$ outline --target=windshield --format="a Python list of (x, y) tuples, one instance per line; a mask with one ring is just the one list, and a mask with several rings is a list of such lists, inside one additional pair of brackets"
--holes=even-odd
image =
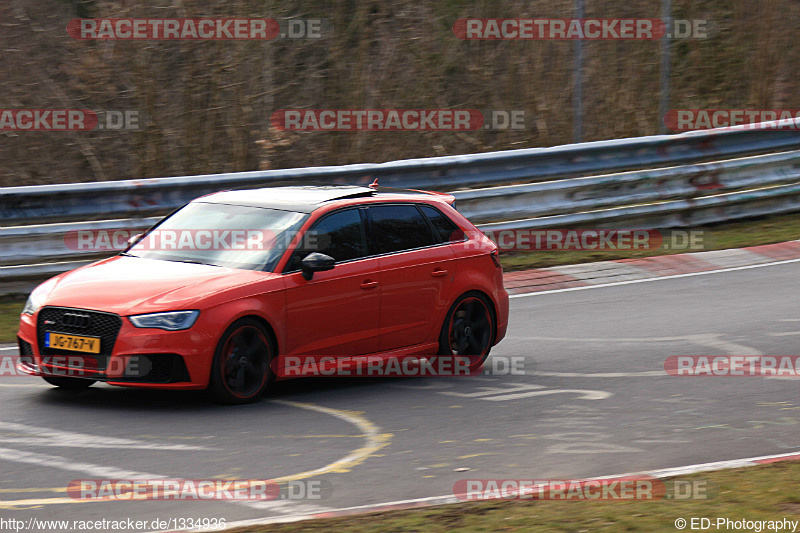
[(127, 255), (138, 257), (255, 270), (272, 271), (291, 240), (307, 217), (304, 213), (265, 208), (214, 203), (192, 202), (170, 216), (149, 232), (136, 244), (127, 251)]

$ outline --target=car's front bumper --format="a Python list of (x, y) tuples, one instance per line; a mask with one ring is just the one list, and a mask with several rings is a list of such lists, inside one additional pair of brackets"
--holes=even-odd
[(36, 376), (71, 377), (101, 381), (114, 385), (130, 387), (185, 390), (206, 388), (208, 384), (210, 364), (213, 357), (214, 340), (197, 327), (188, 330), (172, 332), (154, 329), (142, 329), (134, 327), (127, 318), (121, 317), (122, 324), (109, 353), (95, 355), (62, 351), (57, 354), (43, 354), (37, 330), (37, 315), (21, 315), (18, 337), (20, 357), (17, 369), (22, 373)]

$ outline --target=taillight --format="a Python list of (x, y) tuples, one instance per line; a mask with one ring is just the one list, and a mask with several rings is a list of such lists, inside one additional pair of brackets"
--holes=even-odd
[(499, 260), (499, 255), (498, 250), (493, 250), (490, 254), (492, 260), (497, 268), (502, 269), (502, 266)]

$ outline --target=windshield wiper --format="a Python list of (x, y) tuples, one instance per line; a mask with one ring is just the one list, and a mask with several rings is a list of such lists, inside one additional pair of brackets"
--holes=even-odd
[(188, 259), (167, 259), (167, 261), (176, 262), (180, 262), (185, 263), (202, 265), (211, 266), (219, 266), (194, 260)]

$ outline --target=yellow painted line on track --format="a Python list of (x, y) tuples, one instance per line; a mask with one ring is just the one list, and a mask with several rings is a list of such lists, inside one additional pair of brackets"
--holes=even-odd
[(70, 498), (48, 498), (44, 499), (34, 499), (22, 500), (4, 501), (0, 502), (0, 509), (11, 510), (16, 510), (45, 505), (84, 503), (89, 503), (93, 500), (78, 500)]
[(474, 454), (464, 455), (457, 457), (457, 459), (465, 459), (477, 457), (481, 456), (496, 455), (501, 455), (501, 453), (497, 452), (485, 452), (483, 453), (478, 453)]
[(349, 472), (356, 466), (364, 462), (367, 458), (389, 445), (393, 434), (389, 433), (381, 433), (380, 428), (363, 416), (361, 412), (342, 410), (319, 406), (314, 404), (282, 400), (274, 400), (275, 403), (313, 411), (330, 415), (352, 424), (359, 428), (367, 440), (363, 445), (343, 458), (321, 468), (273, 479), (277, 482), (299, 480), (330, 473), (344, 473)]
[(39, 489), (0, 489), (0, 494), (28, 492), (67, 492), (67, 487), (51, 487), (44, 489), (45, 488)]
[(35, 488), (13, 489), (0, 489), (0, 493), (11, 493), (50, 492), (66, 492), (68, 488), (64, 487), (56, 487), (52, 488)]
[(336, 438), (364, 438), (367, 436), (363, 434), (345, 435), (347, 434), (321, 434), (319, 435), (282, 435), (266, 436), (262, 438), (267, 439), (274, 439), (295, 438), (299, 439), (304, 438), (315, 438), (319, 439)]

